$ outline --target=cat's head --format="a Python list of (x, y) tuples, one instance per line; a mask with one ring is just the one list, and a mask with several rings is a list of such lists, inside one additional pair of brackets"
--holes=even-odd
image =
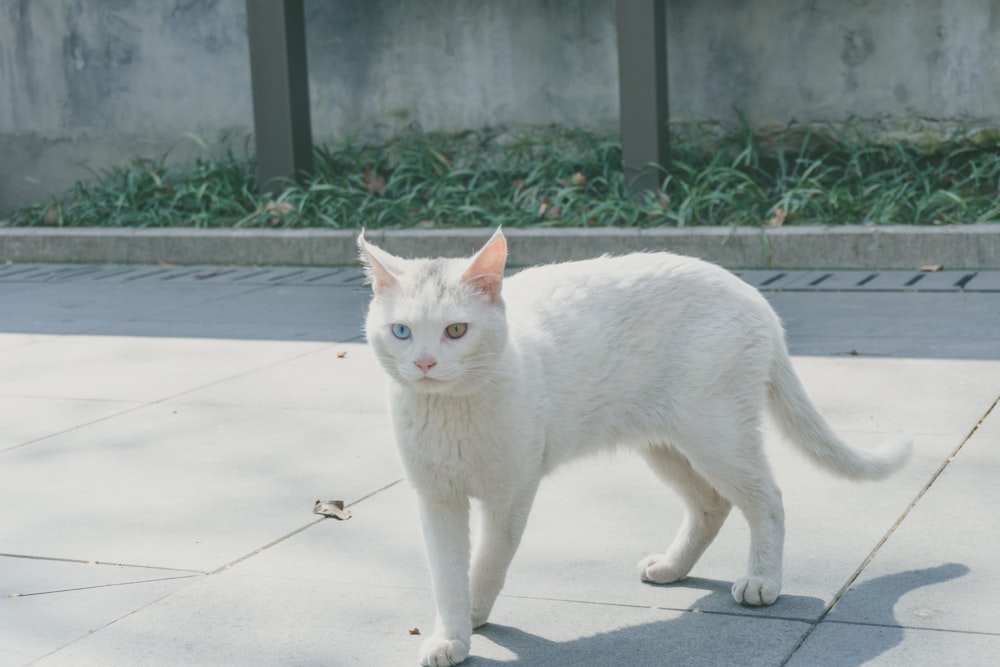
[(507, 247), (500, 229), (472, 259), (403, 259), (390, 254), (365, 240), (363, 231), (358, 240), (362, 261), (374, 293), (366, 321), (366, 335), (386, 373), (405, 388), (422, 393), (463, 394), (480, 388), (493, 378), (507, 339), (506, 317), (501, 292)]

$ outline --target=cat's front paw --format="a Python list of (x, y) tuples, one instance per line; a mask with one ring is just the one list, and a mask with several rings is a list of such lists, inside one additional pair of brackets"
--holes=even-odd
[(421, 647), (419, 657), (420, 664), (425, 667), (448, 667), (459, 664), (467, 658), (469, 653), (469, 642), (458, 639), (436, 636), (432, 636), (424, 641)]
[(688, 571), (678, 567), (676, 563), (662, 554), (655, 554), (647, 557), (639, 562), (638, 567), (642, 581), (658, 584), (674, 583), (687, 577)]
[(732, 585), (732, 595), (738, 604), (749, 606), (767, 606), (773, 604), (779, 596), (781, 587), (780, 582), (768, 578), (756, 576), (741, 578)]

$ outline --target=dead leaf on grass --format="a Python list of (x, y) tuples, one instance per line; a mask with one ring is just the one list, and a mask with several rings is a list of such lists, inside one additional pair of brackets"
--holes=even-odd
[(558, 180), (559, 184), (566, 186), (568, 185), (577, 188), (582, 188), (586, 186), (587, 182), (587, 177), (581, 172), (576, 172), (569, 178)]
[(765, 223), (765, 225), (773, 227), (779, 227), (783, 225), (787, 217), (788, 213), (787, 209), (779, 207), (773, 211), (772, 215)]
[(44, 212), (41, 219), (44, 225), (51, 226), (56, 226), (60, 224), (62, 220), (61, 212), (57, 206), (48, 206)]
[(362, 184), (367, 192), (379, 195), (383, 195), (386, 187), (386, 182), (383, 176), (373, 169), (365, 167), (362, 178)]
[(292, 205), (287, 202), (279, 202), (269, 201), (265, 206), (265, 212), (271, 215), (266, 222), (269, 226), (278, 226), (283, 220), (284, 216), (288, 215), (293, 209)]

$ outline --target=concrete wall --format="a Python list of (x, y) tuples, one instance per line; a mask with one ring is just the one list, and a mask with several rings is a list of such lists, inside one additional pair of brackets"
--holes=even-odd
[[(0, 0), (0, 214), (63, 189), (92, 168), (101, 168), (137, 155), (158, 156), (171, 147), (177, 160), (196, 151), (183, 135), (190, 132), (215, 143), (226, 133), (240, 144), (252, 129), (244, 2), (240, 0)], [(416, 123), (428, 130), (450, 131), (495, 126), (562, 124), (615, 132), (618, 112), (614, 0), (306, 0), (314, 138), (318, 140), (388, 137)], [(670, 111), (675, 119), (733, 121), (735, 105), (756, 125), (883, 116), (1000, 122), (1000, 2), (987, 0), (669, 0)]]

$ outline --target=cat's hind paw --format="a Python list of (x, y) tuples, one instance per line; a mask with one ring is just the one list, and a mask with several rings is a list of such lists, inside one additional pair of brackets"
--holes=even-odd
[(460, 664), (468, 657), (470, 648), (467, 641), (436, 636), (432, 636), (425, 640), (420, 648), (419, 661), (423, 667), (449, 667)]
[(674, 583), (687, 577), (688, 570), (678, 567), (676, 563), (663, 554), (655, 554), (646, 557), (637, 564), (642, 581), (658, 584)]
[(781, 585), (779, 581), (759, 576), (750, 576), (737, 580), (732, 587), (732, 595), (737, 603), (747, 606), (767, 606), (773, 604), (779, 596)]

